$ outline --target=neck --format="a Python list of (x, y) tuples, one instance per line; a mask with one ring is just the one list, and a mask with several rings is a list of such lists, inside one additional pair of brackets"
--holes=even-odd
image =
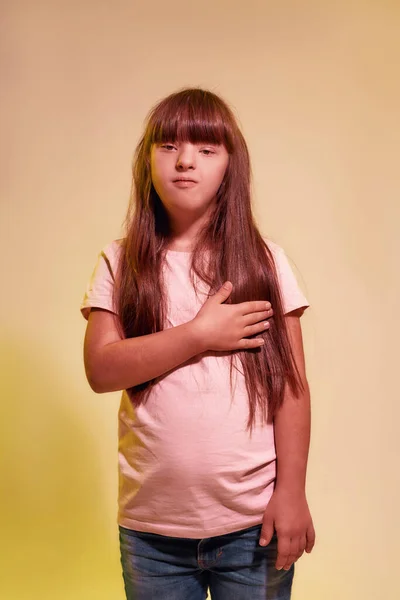
[(198, 218), (192, 219), (189, 217), (183, 220), (176, 220), (173, 216), (169, 215), (169, 222), (171, 233), (169, 247), (169, 249), (185, 252), (191, 252), (194, 246), (197, 238), (201, 230), (208, 221), (209, 219), (209, 210), (207, 213)]

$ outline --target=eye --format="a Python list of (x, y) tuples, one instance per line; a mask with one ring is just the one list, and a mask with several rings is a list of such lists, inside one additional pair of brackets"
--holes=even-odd
[(207, 156), (209, 156), (215, 154), (215, 152), (213, 150), (209, 149), (202, 149), (201, 152), (202, 152)]
[(170, 150), (175, 148), (176, 147), (172, 144), (168, 143), (164, 144), (161, 144), (161, 148), (163, 148), (167, 150)]

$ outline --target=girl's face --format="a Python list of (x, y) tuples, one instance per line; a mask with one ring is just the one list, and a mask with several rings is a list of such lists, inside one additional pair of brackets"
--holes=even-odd
[(151, 151), (151, 174), (154, 187), (167, 211), (173, 220), (179, 221), (202, 217), (214, 206), (217, 192), (223, 180), (229, 160), (229, 155), (225, 146), (205, 143), (195, 144), (188, 142), (171, 142), (167, 143), (153, 144)]

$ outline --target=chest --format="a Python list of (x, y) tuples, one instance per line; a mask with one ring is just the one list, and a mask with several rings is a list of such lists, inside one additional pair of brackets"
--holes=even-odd
[(186, 258), (181, 260), (168, 261), (164, 267), (163, 272), (164, 281), (167, 297), (167, 304), (166, 327), (173, 327), (186, 323), (194, 318), (208, 297), (209, 287), (195, 276), (193, 286), (190, 276), (190, 261)]

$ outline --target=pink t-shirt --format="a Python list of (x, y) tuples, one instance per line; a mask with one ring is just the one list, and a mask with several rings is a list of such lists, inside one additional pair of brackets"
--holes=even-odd
[[(164, 375), (153, 389), (145, 405), (134, 409), (126, 392), (122, 392), (118, 416), (119, 428), (119, 501), (118, 524), (129, 529), (176, 537), (201, 539), (225, 534), (260, 524), (274, 488), (276, 465), (273, 425), (256, 424), (251, 437), (246, 428), (248, 416), (248, 401), (244, 377), (234, 369), (234, 392), (231, 397), (230, 386), (229, 358), (218, 353), (207, 352), (192, 359)], [(186, 323), (194, 317), (206, 299), (205, 289), (196, 295), (189, 278), (190, 253), (168, 250), (164, 274), (168, 296), (167, 328)], [(118, 313), (112, 302), (113, 278), (121, 249), (120, 241), (112, 241), (100, 254), (81, 305), (82, 314), (87, 320), (92, 306)], [(279, 278), (285, 313), (310, 306), (301, 291), (283, 249), (266, 239), (273, 254)]]

